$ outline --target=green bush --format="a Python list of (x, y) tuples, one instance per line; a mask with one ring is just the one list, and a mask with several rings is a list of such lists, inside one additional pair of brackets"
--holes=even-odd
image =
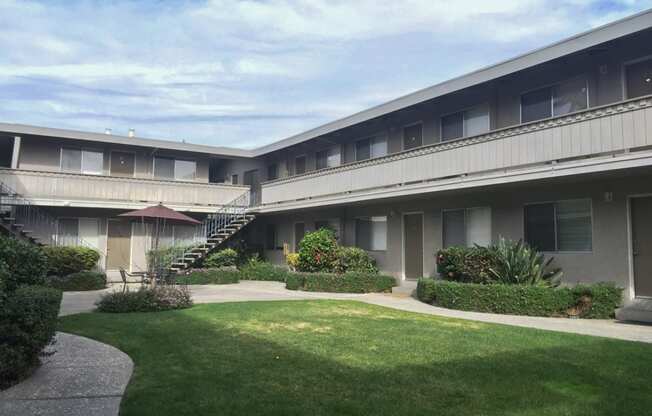
[(270, 263), (261, 261), (254, 257), (249, 260), (240, 270), (240, 278), (243, 280), (276, 281), (284, 283), (289, 272), (287, 268), (281, 266), (277, 266)]
[(233, 248), (227, 248), (222, 250), (215, 252), (209, 255), (204, 261), (203, 266), (206, 268), (215, 268), (235, 266), (238, 260), (238, 254)]
[(333, 231), (326, 228), (322, 228), (316, 231), (307, 233), (299, 244), (299, 256), (297, 270), (303, 272), (333, 272), (337, 258), (337, 249), (338, 245)]
[(96, 250), (87, 247), (77, 246), (48, 246), (43, 249), (47, 257), (48, 270), (47, 272), (49, 275), (66, 276), (73, 273), (77, 273), (86, 270), (92, 270), (96, 266), (100, 256)]
[(241, 274), (238, 270), (231, 270), (215, 268), (207, 268), (205, 269), (193, 269), (189, 274), (181, 276), (177, 276), (177, 282), (188, 284), (196, 284), (200, 285), (205, 284), (224, 284), (239, 283)]
[(371, 274), (378, 274), (379, 271), (376, 265), (375, 259), (366, 251), (357, 247), (337, 247), (335, 266), (333, 271), (337, 273), (354, 272), (359, 272)]
[(551, 269), (550, 265), (554, 258), (549, 258), (546, 260), (544, 254), (537, 251), (521, 241), (516, 242), (500, 238), (499, 242), (490, 249), (494, 254), (495, 258), (495, 264), (490, 270), (493, 280), (498, 283), (507, 284), (532, 285), (550, 287), (555, 287), (559, 285), (562, 274), (561, 268)]
[(417, 292), (417, 298), (424, 302), (452, 309), (493, 313), (538, 316), (577, 316), (585, 318), (593, 318), (606, 319), (612, 317), (622, 298), (622, 289), (607, 284), (581, 285), (573, 287), (551, 288), (553, 287), (505, 284), (481, 284), (463, 283), (422, 278), (418, 281)]
[(184, 287), (174, 286), (157, 286), (155, 287), (143, 287), (136, 291), (115, 292), (106, 294), (96, 303), (99, 312), (117, 313), (138, 312), (152, 312), (188, 308), (193, 305), (191, 295), (188, 289)]
[(436, 255), (437, 270), (441, 277), (447, 280), (474, 283), (488, 283), (491, 279), (490, 269), (495, 266), (495, 256), (489, 248), (477, 246), (468, 248), (455, 246), (444, 249), (438, 251)]
[(290, 273), (287, 279), (286, 288), (292, 290), (300, 289), (305, 291), (326, 292), (351, 293), (388, 292), (397, 284), (394, 277), (375, 274), (356, 272), (348, 272), (343, 274), (313, 273)]
[(19, 240), (0, 235), (0, 260), (3, 270), (2, 275), (4, 290), (12, 291), (22, 285), (43, 285), (45, 281), (47, 266), (47, 259), (43, 251), (39, 246)]
[(5, 388), (26, 376), (38, 363), (43, 348), (50, 344), (54, 336), (61, 299), (61, 292), (55, 289), (35, 286), (22, 286), (10, 294), (0, 294), (0, 346), (0, 389)]
[(47, 285), (63, 291), (87, 291), (105, 289), (107, 282), (107, 278), (104, 273), (91, 271), (82, 271), (80, 272), (72, 273), (66, 276), (47, 276)]

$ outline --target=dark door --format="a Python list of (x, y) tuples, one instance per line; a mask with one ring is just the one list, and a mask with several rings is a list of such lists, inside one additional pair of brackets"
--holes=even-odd
[(110, 171), (112, 176), (129, 177), (134, 177), (135, 161), (135, 156), (133, 153), (123, 152), (111, 152), (111, 164)]
[(122, 268), (129, 269), (130, 263), (131, 239), (131, 223), (126, 221), (112, 220), (108, 220), (108, 226), (107, 253), (106, 266), (107, 270), (116, 270)]
[(251, 170), (244, 173), (243, 184), (250, 187), (250, 205), (255, 206), (259, 204), (260, 198), (260, 192), (261, 190), (259, 174), (258, 170)]
[(643, 198), (631, 198), (632, 244), (633, 263), (635, 286), (635, 295), (638, 297), (652, 297), (652, 197), (647, 197)]
[(406, 279), (417, 279), (423, 276), (423, 215), (419, 213), (417, 214), (407, 214), (403, 216), (404, 224), (404, 271)]
[(305, 224), (303, 223), (296, 223), (294, 227), (294, 248), (295, 252), (298, 252), (299, 248), (299, 244), (303, 238), (305, 234)]

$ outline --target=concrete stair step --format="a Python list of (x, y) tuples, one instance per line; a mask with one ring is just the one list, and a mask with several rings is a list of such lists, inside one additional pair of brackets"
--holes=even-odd
[(396, 295), (401, 296), (409, 297), (414, 295), (416, 291), (417, 281), (415, 280), (402, 280), (398, 281), (399, 285), (392, 288), (392, 294)]
[(626, 303), (623, 307), (616, 309), (615, 314), (617, 320), (626, 321), (642, 322), (647, 323), (652, 323), (652, 299), (641, 298), (637, 298)]

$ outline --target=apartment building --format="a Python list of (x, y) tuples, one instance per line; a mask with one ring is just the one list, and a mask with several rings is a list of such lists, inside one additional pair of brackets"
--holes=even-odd
[[(625, 288), (628, 299), (652, 297), (652, 11), (648, 11), (428, 88), (260, 148), (244, 150), (0, 123), (5, 168), (0, 171), (0, 179), (60, 218), (60, 233), (85, 235), (107, 253), (106, 269), (122, 266), (142, 267), (143, 258), (126, 258), (127, 244), (133, 254), (146, 240), (136, 224), (124, 225), (114, 218), (117, 213), (159, 202), (202, 219), (246, 192), (250, 201), (248, 211), (257, 217), (243, 236), (250, 244), (263, 246), (266, 258), (282, 265), (284, 244), (294, 249), (305, 233), (324, 226), (333, 228), (343, 244), (363, 247), (375, 257), (382, 271), (392, 274), (402, 283), (435, 273), (435, 251), (454, 245), (490, 244), (501, 237), (524, 240), (555, 258), (555, 264), (563, 268), (566, 282), (612, 281)], [(181, 227), (168, 238), (183, 240), (184, 231)]]

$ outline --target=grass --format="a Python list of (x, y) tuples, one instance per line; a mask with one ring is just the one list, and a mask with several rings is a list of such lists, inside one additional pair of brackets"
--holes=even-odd
[(652, 345), (459, 320), (402, 312), (355, 301), (308, 301), (258, 302), (197, 305), (191, 309), (156, 313), (110, 314), (93, 313), (68, 316), (61, 319), (60, 330), (87, 336), (113, 345), (131, 355), (136, 368), (121, 407), (121, 415), (399, 415), (642, 415), (652, 408), (650, 377), (652, 370)]

